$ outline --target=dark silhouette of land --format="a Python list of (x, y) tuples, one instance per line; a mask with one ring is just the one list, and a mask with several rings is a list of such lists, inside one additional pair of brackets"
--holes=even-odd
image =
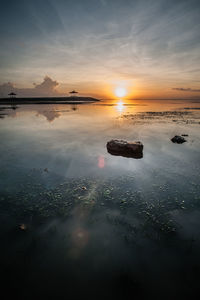
[(69, 96), (71, 97), (31, 97), (7, 98), (0, 98), (0, 104), (6, 105), (11, 104), (55, 104), (79, 104), (81, 103), (96, 102), (101, 100), (95, 98), (89, 97)]

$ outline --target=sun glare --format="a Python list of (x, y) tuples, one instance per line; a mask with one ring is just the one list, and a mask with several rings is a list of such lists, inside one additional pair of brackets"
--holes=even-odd
[(121, 98), (122, 97), (126, 96), (127, 92), (125, 88), (121, 87), (117, 87), (115, 90), (115, 94), (116, 96)]
[(124, 109), (124, 103), (121, 101), (119, 101), (116, 105), (116, 107), (117, 111), (121, 113)]

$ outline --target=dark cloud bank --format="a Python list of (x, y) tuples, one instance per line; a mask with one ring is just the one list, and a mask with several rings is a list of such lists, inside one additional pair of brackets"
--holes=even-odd
[(200, 92), (200, 89), (196, 89), (186, 88), (172, 88), (172, 90), (180, 91), (187, 92)]

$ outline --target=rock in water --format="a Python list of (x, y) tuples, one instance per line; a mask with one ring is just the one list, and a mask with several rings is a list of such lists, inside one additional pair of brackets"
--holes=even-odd
[(24, 224), (20, 224), (19, 226), (19, 230), (20, 229), (23, 231), (27, 230), (27, 226)]
[(143, 145), (142, 143), (138, 141), (134, 142), (130, 142), (122, 140), (112, 140), (108, 142), (107, 143), (107, 150), (110, 154), (115, 155), (127, 157), (130, 157), (138, 159), (143, 157)]
[(174, 136), (171, 140), (174, 144), (175, 143), (181, 144), (187, 141), (186, 140), (183, 136), (176, 136), (178, 135)]

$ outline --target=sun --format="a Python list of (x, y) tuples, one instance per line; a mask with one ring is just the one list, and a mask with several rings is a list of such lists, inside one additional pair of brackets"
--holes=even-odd
[(122, 87), (117, 87), (115, 90), (115, 94), (116, 96), (121, 98), (122, 97), (126, 96), (127, 92), (128, 91), (124, 88)]

